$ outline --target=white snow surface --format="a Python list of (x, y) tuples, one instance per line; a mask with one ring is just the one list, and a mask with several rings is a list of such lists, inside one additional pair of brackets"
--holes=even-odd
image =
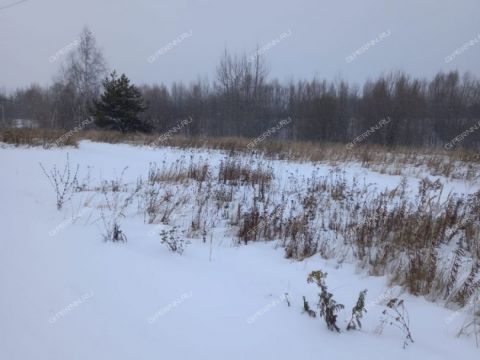
[[(56, 211), (54, 194), (39, 166), (40, 161), (47, 167), (64, 163), (67, 150), (73, 164), (79, 163), (82, 178), (89, 166), (93, 181), (117, 177), (127, 165), (124, 180), (133, 182), (141, 175), (145, 176), (150, 162), (172, 162), (182, 157), (202, 158), (215, 166), (226, 153), (204, 150), (153, 149), (124, 145), (109, 145), (83, 141), (78, 148), (50, 150), (6, 147), (0, 150), (0, 359), (9, 360), (43, 359), (47, 360), (84, 359), (356, 359), (479, 359), (480, 353), (471, 340), (454, 337), (463, 319), (462, 315), (439, 305), (388, 287), (386, 278), (368, 276), (350, 264), (342, 264), (316, 256), (300, 262), (285, 259), (283, 250), (273, 242), (235, 246), (234, 235), (221, 228), (215, 232), (212, 247), (195, 237), (182, 255), (170, 253), (157, 236), (147, 235), (156, 225), (145, 225), (142, 215), (134, 214), (123, 221), (123, 229), (128, 236), (128, 244), (104, 243), (95, 213), (81, 214), (72, 222), (87, 194), (79, 194), (61, 211)], [(306, 282), (308, 272), (319, 269), (328, 272), (327, 284), (337, 300), (346, 306), (339, 316), (342, 333), (329, 332), (321, 318), (312, 319), (302, 313), (302, 296), (307, 296), (313, 308), (317, 298), (318, 288)], [(387, 292), (404, 298), (410, 317), (410, 324), (415, 343), (403, 349), (403, 337), (398, 329), (387, 326), (381, 335), (376, 333)], [(348, 174), (382, 189), (396, 186), (402, 178), (370, 172), (352, 163), (344, 167)], [(344, 331), (360, 290), (367, 288), (368, 309), (361, 331)], [(328, 170), (330, 166), (280, 161), (269, 161), (279, 179), (289, 174), (308, 177), (316, 165)], [(447, 189), (459, 193), (477, 191), (478, 187), (467, 183), (443, 180)], [(410, 178), (413, 187), (419, 179)], [(285, 300), (285, 292), (291, 303), (289, 307)], [(51, 237), (52, 229), (59, 231)]]

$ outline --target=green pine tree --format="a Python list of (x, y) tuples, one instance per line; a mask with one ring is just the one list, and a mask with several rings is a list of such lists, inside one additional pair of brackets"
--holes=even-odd
[(95, 102), (94, 116), (96, 125), (102, 128), (121, 131), (122, 133), (138, 131), (150, 132), (150, 126), (139, 118), (139, 114), (146, 110), (147, 106), (145, 105), (140, 92), (136, 86), (130, 84), (130, 80), (123, 73), (119, 78), (114, 70), (103, 82), (104, 92), (101, 96), (99, 101)]

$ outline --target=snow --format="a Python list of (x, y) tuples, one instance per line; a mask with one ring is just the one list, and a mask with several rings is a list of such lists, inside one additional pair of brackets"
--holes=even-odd
[[(157, 236), (149, 236), (151, 230), (165, 225), (146, 225), (133, 206), (121, 225), (128, 237), (126, 245), (103, 242), (96, 210), (86, 211), (83, 203), (90, 197), (102, 197), (97, 194), (80, 193), (60, 212), (56, 210), (54, 195), (38, 164), (42, 162), (47, 167), (64, 163), (67, 150), (73, 164), (80, 163), (82, 178), (90, 167), (91, 182), (118, 177), (126, 165), (125, 182), (134, 182), (141, 175), (145, 176), (150, 162), (167, 163), (192, 156), (217, 165), (226, 155), (220, 151), (198, 150), (152, 149), (127, 145), (108, 145), (83, 141), (77, 149), (50, 150), (6, 147), (0, 150), (1, 181), (0, 238), (0, 359), (193, 359), (386, 359), (478, 359), (479, 353), (470, 339), (455, 338), (462, 316), (437, 304), (401, 292), (399, 288), (389, 289), (386, 278), (368, 276), (350, 264), (313, 257), (302, 262), (287, 260), (275, 242), (234, 245), (234, 235), (220, 227), (215, 230), (212, 245), (194, 237), (182, 256), (168, 251)], [(312, 319), (302, 313), (302, 295), (315, 305), (318, 289), (306, 282), (308, 272), (319, 269), (328, 272), (327, 283), (335, 298), (347, 307), (339, 316), (339, 323), (344, 330), (359, 292), (366, 287), (368, 310), (361, 331), (334, 333), (328, 331), (322, 319)], [(403, 349), (403, 336), (398, 329), (387, 326), (381, 335), (376, 333), (386, 293), (403, 297), (410, 315), (411, 329), (415, 343)], [(348, 176), (382, 189), (397, 186), (402, 177), (379, 174), (350, 163), (345, 169)], [(330, 165), (259, 160), (272, 167), (280, 179), (286, 179), (289, 172), (298, 177), (309, 177), (316, 166), (323, 173), (329, 171)], [(477, 184), (442, 179), (446, 184), (446, 192), (473, 192), (479, 189)], [(408, 183), (415, 187), (419, 179), (410, 177)], [(285, 292), (292, 305), (287, 305)]]

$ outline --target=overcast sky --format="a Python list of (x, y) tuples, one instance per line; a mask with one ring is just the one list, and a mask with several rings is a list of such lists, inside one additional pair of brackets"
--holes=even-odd
[[(135, 0), (29, 0), (16, 4), (20, 0), (0, 0), (0, 86), (10, 90), (35, 82), (44, 85), (49, 84), (61, 61), (49, 61), (58, 51), (69, 48), (85, 24), (92, 30), (107, 59), (109, 67), (125, 73), (137, 84), (195, 80), (199, 76), (213, 79), (215, 67), (225, 47), (234, 52), (252, 53), (258, 43), (270, 68), (270, 76), (283, 80), (317, 77), (331, 79), (342, 78), (359, 84), (386, 71), (402, 69), (413, 75), (429, 77), (441, 70), (457, 69), (480, 75), (480, 0), (288, 0)], [(474, 38), (478, 40), (447, 63), (444, 58)], [(346, 58), (364, 45), (363, 53)], [(157, 53), (157, 59), (151, 63), (147, 59)], [(168, 47), (175, 39), (181, 39), (176, 45)], [(389, 34), (382, 39), (378, 38), (382, 33)], [(380, 39), (373, 45), (368, 41)], [(277, 39), (279, 43), (267, 45)]]

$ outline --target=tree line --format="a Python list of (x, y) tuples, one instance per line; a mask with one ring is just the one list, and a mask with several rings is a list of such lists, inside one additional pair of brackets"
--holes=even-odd
[[(287, 125), (272, 134), (272, 138), (320, 142), (339, 142), (348, 143), (369, 129), (376, 129), (380, 121), (388, 119), (388, 124), (371, 133), (361, 142), (395, 146), (443, 146), (453, 138), (469, 129), (480, 130), (480, 79), (468, 73), (460, 74), (456, 71), (439, 73), (430, 79), (415, 78), (403, 72), (393, 72), (368, 81), (361, 88), (342, 80), (332, 81), (315, 79), (284, 82), (269, 78), (267, 65), (259, 53), (253, 57), (231, 54), (225, 51), (220, 58), (213, 81), (199, 80), (186, 84), (177, 82), (168, 87), (162, 84), (136, 86), (145, 104), (139, 115), (142, 124), (149, 124), (131, 129), (164, 133), (185, 119), (193, 119), (180, 131), (187, 136), (236, 136), (254, 138), (288, 118), (292, 120)], [(52, 84), (47, 87), (32, 85), (25, 89), (19, 89), (8, 95), (0, 94), (1, 102), (6, 123), (18, 118), (36, 120), (41, 127), (69, 129), (79, 124), (93, 114), (104, 89), (107, 65), (93, 35), (88, 29), (84, 29), (79, 39), (78, 46), (68, 54)], [(457, 145), (472, 148), (480, 148), (480, 131), (472, 131)]]

